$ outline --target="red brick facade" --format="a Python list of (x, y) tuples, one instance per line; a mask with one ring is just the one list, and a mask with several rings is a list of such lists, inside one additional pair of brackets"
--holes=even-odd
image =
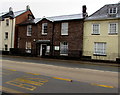
[[(64, 41), (68, 43), (68, 56), (73, 57), (80, 57), (81, 55), (82, 48), (83, 44), (83, 20), (74, 20), (70, 21), (66, 21), (56, 22), (54, 28), (55, 26), (54, 34), (54, 38), (53, 36), (54, 41), (52, 42), (54, 42), (54, 46), (60, 46), (60, 42), (64, 42)], [(61, 26), (62, 22), (68, 22), (68, 35), (61, 35)], [(54, 51), (54, 55), (60, 55), (60, 52), (58, 51)]]
[[(60, 42), (62, 42), (66, 41), (68, 44), (68, 57), (81, 57), (82, 54), (81, 54), (83, 43), (83, 19), (75, 20), (61, 21), (53, 22), (46, 19), (44, 19), (40, 21), (36, 24), (32, 24), (32, 34), (29, 38), (27, 35), (27, 25), (30, 25), (28, 24), (21, 24), (19, 27), (19, 32), (18, 36), (19, 40), (19, 49), (24, 50), (25, 50), (26, 46), (26, 42), (28, 41), (31, 42), (31, 47), (32, 51), (31, 54), (34, 55), (40, 56), (41, 48), (40, 50), (41, 46), (42, 45), (50, 46), (50, 51), (49, 55), (52, 56), (61, 56), (60, 54), (60, 50), (55, 51), (57, 50), (53, 49), (56, 47), (54, 46), (59, 46), (60, 48)], [(68, 22), (68, 35), (61, 35), (61, 26), (62, 22)], [(42, 35), (42, 23), (47, 23), (48, 27), (47, 28), (47, 35)], [(41, 41), (51, 41), (47, 43), (45, 42), (46, 43), (42, 42), (38, 42)]]
[(14, 39), (15, 37), (14, 42), (14, 48), (17, 48), (18, 42), (18, 24), (19, 24), (24, 21), (28, 19), (28, 15), (30, 14), (33, 15), (31, 11), (29, 10), (25, 12), (15, 18), (15, 34)]

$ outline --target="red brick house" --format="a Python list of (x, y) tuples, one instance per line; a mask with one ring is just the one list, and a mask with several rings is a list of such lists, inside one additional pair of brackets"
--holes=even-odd
[(81, 14), (65, 15), (61, 16), (47, 17), (28, 20), (19, 24), (19, 29), (18, 35), (19, 41), (19, 48), (20, 52), (24, 54), (25, 53), (29, 55), (44, 56), (50, 56), (61, 57), (59, 56), (68, 57), (78, 57), (80, 58), (82, 54), (83, 40), (83, 25), (86, 12), (86, 6), (84, 6), (83, 9), (83, 13)]
[(18, 38), (18, 24), (19, 24), (24, 21), (28, 19), (30, 15), (31, 16), (34, 18), (34, 17), (29, 7), (30, 6), (26, 6), (26, 10), (22, 10), (20, 11), (14, 12), (15, 22), (15, 35), (14, 44), (14, 48), (17, 48)]

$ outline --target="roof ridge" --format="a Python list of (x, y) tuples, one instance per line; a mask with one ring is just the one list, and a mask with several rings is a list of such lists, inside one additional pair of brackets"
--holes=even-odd
[(79, 15), (82, 15), (82, 13), (78, 13), (80, 14), (75, 14), (63, 15), (54, 16), (46, 17), (44, 18), (51, 18), (56, 17), (67, 16)]
[(26, 11), (28, 10), (21, 10), (17, 11), (14, 12), (13, 10), (14, 14), (16, 12)]

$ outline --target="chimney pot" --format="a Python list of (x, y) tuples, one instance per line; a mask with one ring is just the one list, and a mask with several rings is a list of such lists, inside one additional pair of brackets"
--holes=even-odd
[(12, 7), (10, 7), (9, 10), (9, 12), (13, 11)]
[(87, 8), (86, 5), (83, 5), (82, 8), (83, 16), (84, 18), (87, 17), (87, 11), (86, 13)]
[(26, 7), (26, 10), (30, 10), (30, 6), (28, 4)]

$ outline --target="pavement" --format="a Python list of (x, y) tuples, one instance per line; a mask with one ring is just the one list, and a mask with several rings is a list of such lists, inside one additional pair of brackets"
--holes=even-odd
[[(91, 61), (93, 62), (88, 61), (74, 60), (67, 60), (59, 59), (45, 58), (37, 57), (33, 57), (19, 56), (6, 55), (2, 55), (2, 57), (6, 57), (15, 58), (27, 59), (34, 60), (42, 60), (47, 61), (51, 62), (49, 61), (54, 62), (63, 62), (67, 63), (80, 64), (87, 64), (94, 65), (103, 66), (107, 66), (120, 67), (120, 64), (115, 62), (97, 62)], [(0, 54), (0, 56), (1, 56), (1, 55)]]

